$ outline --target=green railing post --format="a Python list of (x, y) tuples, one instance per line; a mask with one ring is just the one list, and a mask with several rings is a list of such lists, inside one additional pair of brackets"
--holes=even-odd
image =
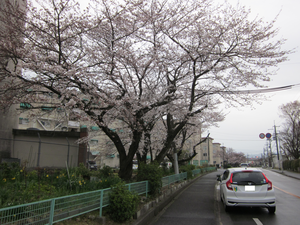
[(146, 182), (146, 199), (148, 196), (148, 191), (149, 193), (148, 186), (148, 179)]
[(55, 198), (51, 200), (50, 212), (49, 219), (49, 225), (52, 225), (53, 223), (54, 216), (55, 202)]
[(100, 207), (99, 216), (102, 217), (102, 210), (103, 206), (102, 208), (103, 204), (103, 191), (104, 193), (103, 188), (100, 193)]

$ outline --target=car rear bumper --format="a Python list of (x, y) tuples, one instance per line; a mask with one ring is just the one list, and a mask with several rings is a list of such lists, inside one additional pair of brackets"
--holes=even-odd
[(271, 199), (257, 200), (252, 199), (250, 200), (245, 200), (233, 198), (228, 198), (226, 202), (226, 205), (230, 206), (253, 207), (265, 207), (269, 208), (270, 207), (274, 207), (276, 206), (276, 202), (275, 199)]

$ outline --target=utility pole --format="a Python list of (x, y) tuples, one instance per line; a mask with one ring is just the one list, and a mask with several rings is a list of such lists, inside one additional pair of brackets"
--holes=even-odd
[(177, 150), (175, 145), (173, 142), (173, 151), (174, 165), (174, 170), (175, 174), (179, 174), (178, 158), (177, 151)]
[(265, 157), (264, 156), (265, 150), (263, 148), (263, 153), (261, 153), (262, 164), (263, 168), (265, 165), (264, 160), (265, 162)]
[(277, 153), (278, 167), (280, 171), (282, 167), (281, 164), (281, 159), (280, 161), (281, 157), (281, 154), (280, 156), (279, 151), (278, 139), (277, 135), (276, 126), (274, 122), (274, 127), (275, 139), (276, 145)]
[(208, 146), (207, 145), (208, 149), (208, 166), (210, 162), (210, 141), (208, 136), (207, 142)]
[(266, 141), (266, 146), (265, 151), (268, 153), (266, 155), (267, 167), (270, 167), (269, 161), (270, 163), (269, 157), (268, 144)]
[(266, 141), (269, 141), (269, 148), (270, 152), (269, 161), (269, 165), (272, 166), (272, 169), (274, 165), (273, 164), (273, 159), (272, 152), (271, 141), (273, 140), (269, 139)]

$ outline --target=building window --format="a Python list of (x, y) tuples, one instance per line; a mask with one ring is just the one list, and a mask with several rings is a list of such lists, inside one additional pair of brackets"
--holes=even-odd
[(98, 140), (94, 139), (93, 139), (91, 140), (90, 141), (90, 145), (97, 145), (98, 144)]
[(40, 120), (40, 122), (43, 126), (48, 128), (51, 127), (51, 122), (47, 120)]
[(44, 92), (43, 95), (48, 98), (53, 98), (53, 92)]
[(100, 128), (97, 126), (92, 126), (89, 128), (93, 131), (98, 131)]
[(203, 156), (207, 156), (207, 153), (203, 153)]
[(58, 108), (55, 110), (59, 113), (64, 113), (66, 111), (64, 109), (59, 107), (60, 108)]
[(23, 109), (28, 109), (32, 108), (32, 105), (29, 103), (20, 103), (20, 108)]
[(199, 166), (199, 161), (197, 160), (193, 160), (193, 165), (198, 166)]
[(19, 118), (19, 124), (28, 124), (29, 123), (29, 119), (27, 118)]
[(42, 106), (42, 111), (52, 111), (54, 109), (52, 107), (46, 106)]
[(109, 158), (115, 158), (115, 154), (107, 154), (106, 157)]

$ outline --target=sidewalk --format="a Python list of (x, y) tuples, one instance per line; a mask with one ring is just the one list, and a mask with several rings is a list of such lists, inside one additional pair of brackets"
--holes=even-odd
[(297, 179), (299, 179), (300, 181), (300, 173), (296, 172), (295, 172), (284, 170), (283, 171), (278, 169), (271, 169), (270, 167), (270, 170), (284, 175), (290, 177)]

